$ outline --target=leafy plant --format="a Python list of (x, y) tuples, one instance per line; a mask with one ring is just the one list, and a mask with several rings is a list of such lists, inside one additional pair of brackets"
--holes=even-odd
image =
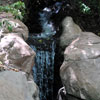
[(44, 42), (40, 39), (38, 40), (40, 44), (41, 43)]
[(6, 29), (10, 32), (12, 32), (14, 26), (11, 24), (12, 23), (7, 20), (4, 20), (0, 22), (0, 28), (2, 29)]
[(80, 7), (80, 11), (84, 13), (85, 14), (89, 14), (91, 11), (90, 7), (89, 7), (85, 4), (81, 2), (79, 2)]
[(1, 66), (3, 64), (1, 60), (0, 63)]
[(15, 18), (22, 20), (24, 16), (25, 12), (25, 6), (24, 2), (19, 1), (13, 4), (4, 6), (0, 6), (0, 12), (9, 12), (13, 14)]

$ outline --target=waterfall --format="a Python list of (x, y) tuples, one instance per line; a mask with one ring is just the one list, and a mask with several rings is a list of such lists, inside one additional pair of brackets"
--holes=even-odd
[[(56, 33), (56, 31), (52, 22), (51, 20), (50, 22), (50, 16), (54, 13), (58, 13), (60, 9), (61, 5), (62, 4), (58, 2), (54, 4), (53, 7), (45, 7), (43, 10), (44, 11), (39, 12), (40, 18), (39, 18), (41, 26), (42, 26), (43, 32), (39, 33), (41, 34), (35, 35), (30, 35), (29, 40), (30, 40), (30, 44), (29, 44), (31, 47), (36, 53), (35, 66), (34, 64), (33, 70), (33, 74), (34, 80), (37, 84), (39, 86), (40, 94), (40, 100), (53, 100), (53, 88), (54, 72), (54, 63), (55, 49), (56, 45), (55, 40), (53, 37)], [(53, 11), (52, 9), (53, 8)]]
[[(39, 49), (37, 46), (31, 45), (31, 46), (36, 53), (35, 66), (33, 68), (33, 72), (34, 80), (37, 84), (39, 87), (40, 92), (40, 96), (41, 100), (53, 100), (53, 83), (54, 71), (53, 73), (54, 69), (54, 63), (55, 47), (55, 41), (53, 40), (49, 41), (51, 40), (44, 40), (46, 43), (44, 47), (42, 44), (41, 48), (39, 45)], [(47, 42), (51, 41), (50, 42), (50, 43)], [(45, 48), (46, 46), (46, 50)]]

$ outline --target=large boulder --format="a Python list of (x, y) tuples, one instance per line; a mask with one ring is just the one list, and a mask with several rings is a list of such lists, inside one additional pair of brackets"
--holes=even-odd
[(0, 74), (0, 100), (39, 100), (39, 93), (38, 88), (34, 82), (35, 81), (27, 81), (25, 74), (22, 72), (6, 71), (1, 71)]
[(83, 32), (79, 37), (70, 44), (71, 45), (67, 47), (64, 53), (64, 61), (60, 69), (60, 74), (62, 81), (62, 82), (65, 87), (66, 91), (66, 95), (68, 98), (68, 100), (100, 100), (100, 37), (99, 37), (92, 33), (88, 32)]
[(61, 36), (60, 37), (60, 46), (63, 50), (64, 49), (75, 39), (79, 36), (81, 31), (80, 27), (76, 24), (74, 22), (72, 18), (71, 17), (67, 17), (63, 20), (62, 25), (63, 31)]
[(5, 36), (0, 38), (0, 60), (3, 64), (4, 65), (9, 66), (15, 68), (16, 68), (25, 72), (29, 75), (31, 73), (33, 65), (34, 65), (34, 61), (35, 53), (24, 41), (23, 39), (15, 34), (9, 34)]
[[(11, 33), (16, 34), (21, 37), (25, 40), (29, 39), (28, 38), (28, 34), (29, 32), (27, 26), (20, 21), (21, 20), (15, 19), (14, 20), (14, 16), (10, 13), (2, 12), (0, 12), (0, 23), (1, 21), (0, 28), (0, 35), (5, 35)], [(9, 27), (10, 25), (10, 29), (8, 29)]]

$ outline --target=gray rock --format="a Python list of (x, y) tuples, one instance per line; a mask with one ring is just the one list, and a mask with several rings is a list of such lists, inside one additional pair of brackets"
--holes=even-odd
[[(6, 71), (2, 71), (4, 72), (0, 72), (0, 100), (39, 100), (38, 88), (37, 87), (35, 83), (33, 82), (35, 81), (28, 82), (30, 81), (27, 81), (25, 74), (22, 72)], [(32, 96), (34, 95), (37, 97)]]
[(33, 65), (34, 65), (34, 61), (35, 53), (24, 41), (23, 39), (18, 36), (14, 34), (9, 34), (1, 38), (0, 45), (0, 60), (3, 64), (4, 65), (10, 67), (16, 68), (25, 72), (29, 75), (31, 73)]
[(92, 33), (88, 32), (83, 32), (79, 37), (70, 44), (71, 45), (67, 47), (64, 54), (64, 61), (60, 69), (60, 75), (63, 83), (66, 89), (67, 96), (68, 94), (70, 98), (72, 98), (71, 97), (75, 99), (68, 99), (69, 100), (100, 100), (100, 37), (99, 37)]
[(65, 87), (63, 87), (59, 89), (57, 97), (57, 100), (66, 100), (67, 99), (66, 94), (66, 92)]
[(35, 100), (39, 100), (39, 91), (38, 86), (33, 82), (35, 81), (28, 81), (28, 84), (30, 93), (34, 99)]
[(60, 47), (64, 49), (75, 39), (79, 36), (81, 31), (80, 27), (76, 24), (74, 22), (72, 18), (71, 17), (67, 17), (63, 20), (62, 24), (63, 30), (62, 34), (60, 38)]

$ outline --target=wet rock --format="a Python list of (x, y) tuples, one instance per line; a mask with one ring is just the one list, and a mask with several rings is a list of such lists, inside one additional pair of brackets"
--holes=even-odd
[(30, 93), (32, 96), (34, 100), (40, 100), (39, 97), (39, 90), (38, 86), (33, 82), (35, 81), (28, 81), (28, 84)]
[(66, 49), (64, 53), (64, 61), (60, 69), (60, 74), (63, 84), (65, 87), (68, 98), (68, 100), (100, 100), (100, 68), (100, 37), (99, 37), (92, 33), (88, 32), (82, 32), (80, 36), (71, 43)]
[(33, 65), (34, 65), (34, 61), (35, 53), (24, 41), (23, 39), (15, 34), (9, 34), (1, 38), (0, 43), (0, 60), (4, 65), (9, 66), (15, 68), (16, 68), (25, 72), (29, 75), (31, 73)]
[(72, 18), (71, 17), (67, 17), (63, 20), (62, 24), (63, 30), (61, 37), (60, 35), (60, 46), (63, 50), (64, 49), (75, 39), (79, 36), (81, 31), (80, 27), (76, 24), (74, 22)]
[[(10, 13), (0, 12), (0, 23), (1, 21), (0, 30), (0, 35), (5, 35), (11, 33), (16, 34), (21, 37), (25, 40), (27, 40), (28, 36), (28, 32), (29, 34), (27, 26), (20, 21), (21, 20), (15, 19), (14, 20), (14, 16)], [(7, 28), (10, 27), (10, 30)]]
[(22, 72), (6, 71), (2, 71), (4, 72), (0, 72), (0, 99), (3, 100), (39, 100), (38, 89), (35, 83), (33, 82), (35, 81), (27, 81), (25, 74)]
[(63, 87), (59, 89), (58, 93), (57, 100), (67, 100), (65, 87)]

